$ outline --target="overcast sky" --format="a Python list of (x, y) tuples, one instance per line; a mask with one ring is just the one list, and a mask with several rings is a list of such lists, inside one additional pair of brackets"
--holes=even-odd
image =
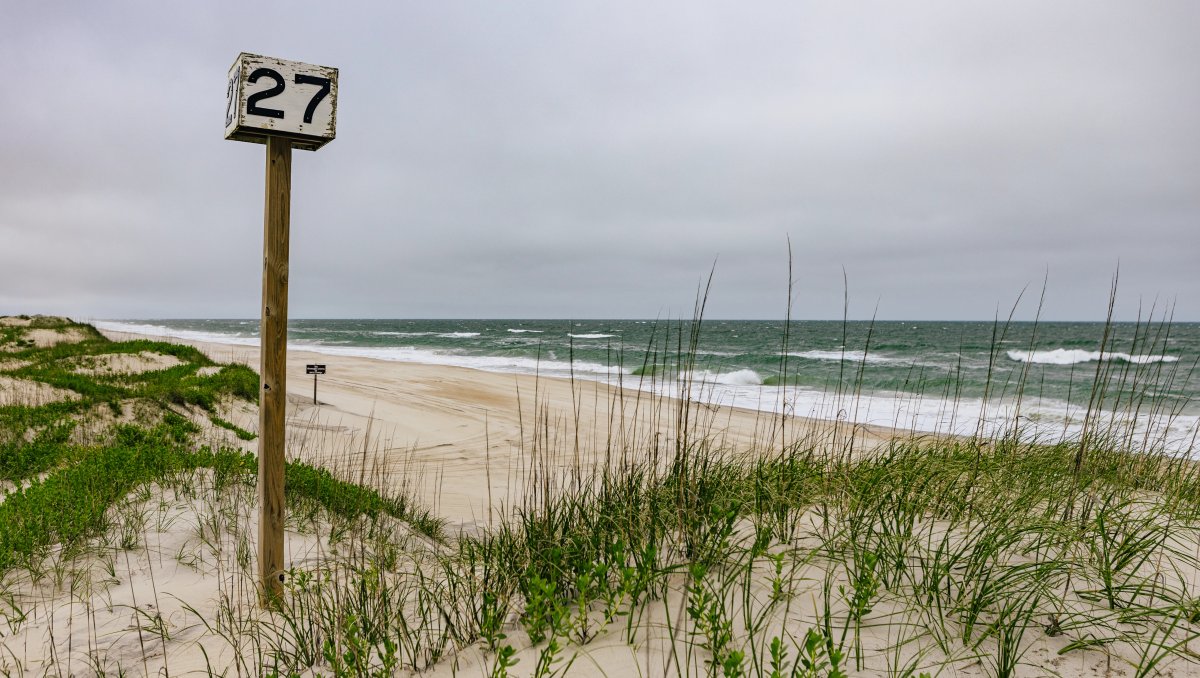
[(1139, 304), (1174, 304), (1178, 320), (1200, 320), (1200, 2), (839, 2), (397, 2), (12, 2), (0, 10), (0, 59), (6, 75), (0, 105), (0, 313), (66, 313), (82, 318), (258, 317), (260, 301), (264, 146), (223, 140), (226, 74), (237, 53), (246, 51), (340, 68), (337, 139), (316, 153), (294, 152), (290, 308), (291, 317), (654, 317), (689, 313), (697, 285), (717, 261), (709, 317), (780, 318), (786, 309), (788, 237), (794, 250), (795, 317), (841, 318), (843, 267), (849, 280), (850, 316), (901, 319), (988, 319), (1031, 286), (1020, 317), (1032, 317), (1044, 275), (1050, 275), (1044, 318), (1101, 319), (1119, 261), (1121, 317), (1135, 317)]

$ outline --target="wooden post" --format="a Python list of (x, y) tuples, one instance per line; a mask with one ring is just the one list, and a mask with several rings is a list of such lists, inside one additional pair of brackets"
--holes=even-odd
[(241, 142), (266, 143), (266, 184), (264, 218), (263, 278), (260, 335), (261, 345), (258, 495), (260, 499), (258, 554), (261, 603), (268, 607), (279, 601), (283, 591), (284, 563), (284, 497), (286, 392), (286, 348), (288, 309), (290, 190), (292, 148), (316, 151), (336, 137), (337, 69), (242, 52), (228, 71), (224, 138)]
[(316, 405), (318, 404), (317, 395), (317, 382), (318, 376), (315, 370), (313, 375), (314, 381), (314, 387), (313, 404)]
[(288, 139), (272, 136), (267, 138), (266, 159), (266, 187), (264, 225), (264, 257), (261, 326), (261, 372), (258, 492), (261, 500), (258, 548), (261, 600), (264, 606), (271, 606), (282, 595), (284, 544), (284, 442), (286, 407), (286, 356), (289, 248), (291, 145)]

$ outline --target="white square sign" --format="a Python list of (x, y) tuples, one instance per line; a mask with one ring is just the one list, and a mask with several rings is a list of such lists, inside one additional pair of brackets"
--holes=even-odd
[(291, 139), (293, 148), (316, 150), (335, 137), (336, 125), (337, 69), (241, 52), (228, 73), (225, 139), (264, 143), (267, 136), (281, 136)]

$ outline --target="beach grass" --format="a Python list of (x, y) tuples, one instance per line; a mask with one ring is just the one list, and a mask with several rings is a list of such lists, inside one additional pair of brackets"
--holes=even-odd
[[(634, 375), (645, 389), (618, 392), (598, 409), (654, 409), (669, 431), (625, 427), (580, 439), (578, 401), (565, 418), (534, 393), (522, 437), (519, 502), (498, 508), (488, 526), (457, 534), (412, 496), (365, 480), (367, 445), (335, 451), (321, 467), (294, 459), (287, 464), (288, 532), (308, 550), (293, 558), (278, 609), (257, 606), (252, 521), (256, 460), (237, 444), (253, 434), (221, 416), (229, 401), (254, 401), (258, 376), (242, 365), (218, 365), (191, 347), (149, 341), (111, 342), (86, 325), (39, 317), (0, 327), (0, 378), (54, 388), (0, 410), (0, 675), (139, 674), (388, 676), (417, 672), (489, 676), (696, 676), (1149, 675), (1200, 672), (1200, 472), (1191, 458), (1132, 435), (1117, 411), (1144, 406), (1103, 400), (1117, 381), (1146, 379), (1136, 366), (1097, 368), (1083, 437), (1046, 440), (1028, 433), (1019, 417), (972, 437), (905, 434), (868, 446), (862, 427), (844, 420), (809, 426), (785, 414), (765, 415), (754, 445), (731, 446), (695, 394), (706, 385), (690, 376), (702, 335), (702, 302), (691, 321), (664, 324)], [(121, 614), (136, 620), (123, 645), (102, 630), (123, 582), (183, 569), (216, 582), (172, 606), (158, 590)], [(98, 374), (79, 369), (91, 358), (114, 353), (171, 355), (180, 364), (135, 374)], [(853, 408), (859, 387), (852, 367), (828, 394)], [(25, 338), (30, 327), (70, 334), (74, 341), (39, 346)], [(1023, 392), (1026, 384), (996, 384), (997, 398)], [(1153, 342), (1156, 323), (1147, 322), (1138, 341)]]

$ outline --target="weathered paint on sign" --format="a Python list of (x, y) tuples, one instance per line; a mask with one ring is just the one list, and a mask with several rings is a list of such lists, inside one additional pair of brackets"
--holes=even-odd
[(316, 150), (335, 137), (338, 69), (246, 53), (240, 53), (228, 74), (225, 139), (264, 143), (268, 135), (289, 138), (294, 148)]

